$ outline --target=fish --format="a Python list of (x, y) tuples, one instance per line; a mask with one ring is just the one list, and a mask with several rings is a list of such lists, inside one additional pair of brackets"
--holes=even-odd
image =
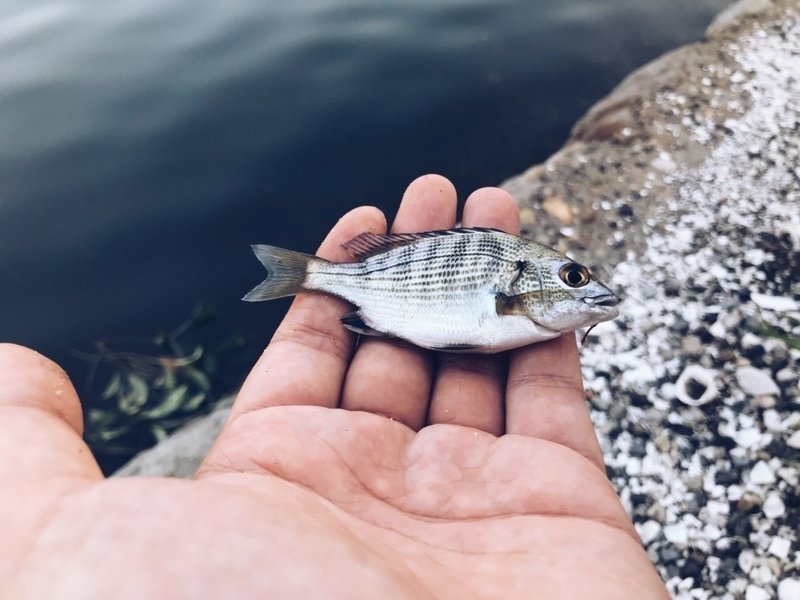
[(332, 262), (322, 258), (269, 245), (252, 245), (253, 252), (267, 271), (267, 278), (242, 298), (250, 302), (270, 300), (306, 292), (323, 292), (351, 302), (357, 309), (341, 318), (343, 327), (366, 336), (402, 339), (418, 347), (441, 351), (492, 354), (542, 341), (617, 317), (620, 299), (585, 266), (544, 245), (491, 228), (457, 228), (417, 233), (362, 233), (343, 245), (352, 255), (356, 262)]

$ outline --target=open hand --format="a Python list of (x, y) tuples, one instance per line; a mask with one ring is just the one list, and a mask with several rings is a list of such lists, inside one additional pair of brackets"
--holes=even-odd
[[(573, 334), (497, 356), (435, 354), (393, 341), (355, 338), (338, 321), (351, 308), (335, 298), (310, 293), (299, 296), (240, 391), (229, 421), (194, 480), (104, 478), (81, 436), (81, 410), (73, 388), (60, 368), (30, 350), (6, 344), (0, 350), (0, 598), (266, 598), (569, 598), (652, 599), (668, 596), (604, 472), (601, 455), (586, 408)], [(456, 195), (451, 183), (439, 176), (416, 179), (406, 193), (392, 228), (396, 232), (442, 229), (456, 224)], [(463, 226), (492, 226), (516, 233), (520, 223), (513, 199), (496, 188), (475, 191), (464, 207)], [(363, 231), (385, 232), (385, 219), (377, 209), (361, 207), (342, 217), (317, 252), (322, 257), (342, 261), (351, 259), (340, 245)]]

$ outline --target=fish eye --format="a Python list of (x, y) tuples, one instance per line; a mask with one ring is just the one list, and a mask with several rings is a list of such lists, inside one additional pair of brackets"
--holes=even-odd
[(559, 268), (559, 276), (561, 280), (569, 286), (576, 288), (584, 286), (589, 282), (591, 277), (589, 271), (585, 266), (575, 263), (568, 263)]

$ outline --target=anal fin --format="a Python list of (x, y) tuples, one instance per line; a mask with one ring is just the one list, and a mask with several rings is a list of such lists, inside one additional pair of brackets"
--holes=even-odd
[(476, 345), (459, 343), (459, 344), (444, 345), (434, 346), (428, 346), (429, 349), (437, 351), (452, 353), (471, 353), (482, 347), (480, 345)]
[(390, 335), (374, 329), (365, 323), (358, 310), (341, 317), (341, 322), (344, 327), (359, 334), (377, 337), (391, 337)]

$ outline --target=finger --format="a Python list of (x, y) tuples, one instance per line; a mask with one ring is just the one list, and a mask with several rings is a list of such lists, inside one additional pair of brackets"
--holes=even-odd
[[(331, 296), (309, 293), (298, 296), (241, 388), (232, 411), (233, 416), (261, 408), (279, 405), (312, 405), (334, 407), (338, 404), (345, 374), (353, 351), (355, 336), (341, 325), (340, 318), (352, 310), (352, 305)], [(318, 250), (318, 256), (337, 262), (353, 261), (352, 255), (341, 246), (363, 231), (385, 232), (386, 227), (384, 215), (374, 207), (360, 207), (349, 212), (336, 224)]]
[(0, 344), (0, 490), (24, 479), (44, 480), (56, 476), (101, 479), (102, 474), (93, 456), (81, 437), (83, 426), (80, 403), (68, 376), (56, 364), (32, 350), (12, 344)]
[(510, 360), (506, 402), (506, 431), (551, 441), (573, 449), (603, 470), (602, 455), (586, 404), (575, 333), (569, 332), (554, 339), (512, 351)]
[[(342, 407), (351, 410), (362, 410), (385, 415), (416, 429), (423, 425), (429, 401), (432, 373), (432, 353), (414, 347), (404, 342), (378, 339), (362, 338), (346, 379)], [(407, 189), (392, 228), (393, 232), (402, 233), (451, 228), (455, 225), (456, 195), (453, 185), (442, 176), (428, 175), (416, 179)]]
[[(503, 353), (497, 356), (441, 354), (437, 358), (437, 367), (428, 419), (430, 423), (451, 423), (477, 428), (496, 435), (502, 434), (505, 428), (504, 410), (505, 383), (507, 372), (507, 354)], [(517, 205), (508, 192), (495, 188), (485, 188), (476, 191), (466, 200), (462, 222), (465, 227), (479, 226), (496, 228), (515, 234), (519, 233), (520, 223)]]

